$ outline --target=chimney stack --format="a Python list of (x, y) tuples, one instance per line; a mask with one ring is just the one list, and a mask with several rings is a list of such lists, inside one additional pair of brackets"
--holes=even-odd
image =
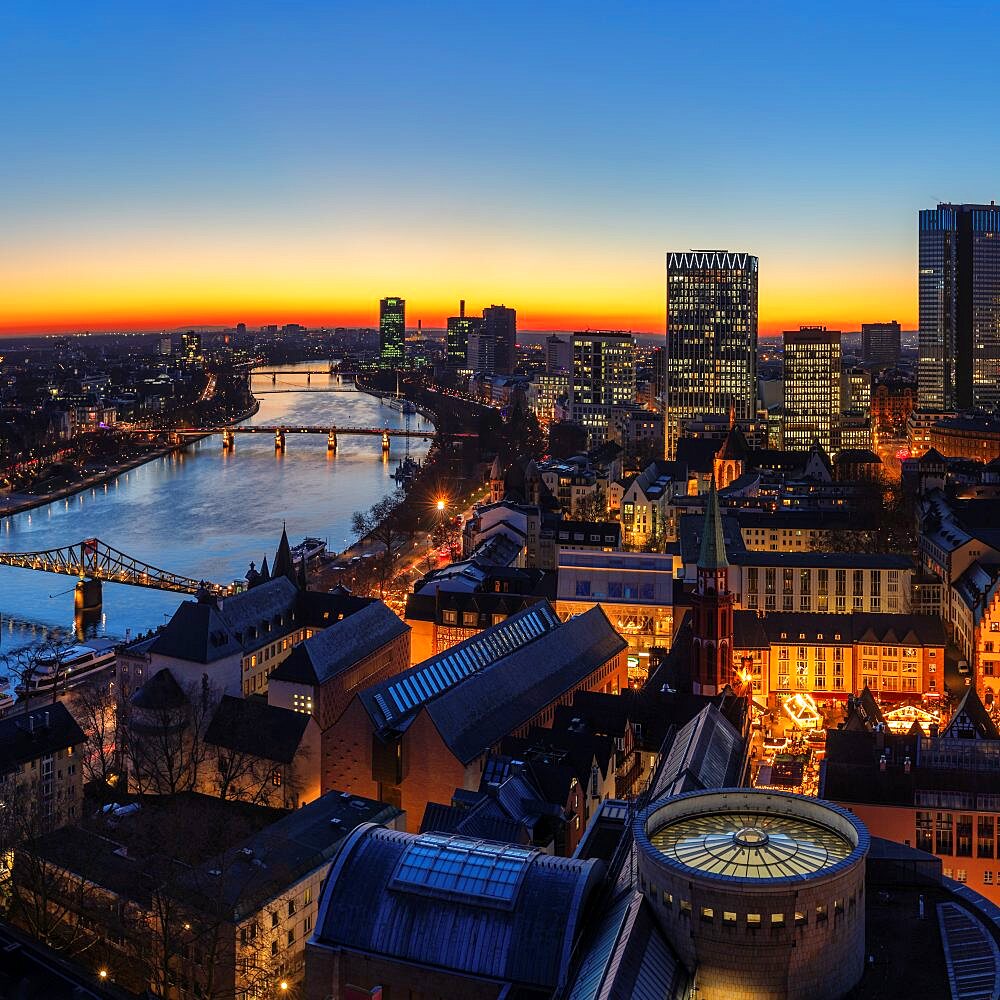
[(460, 318), (464, 318), (465, 314), (465, 300), (461, 298), (460, 303), (460, 309), (459, 314)]

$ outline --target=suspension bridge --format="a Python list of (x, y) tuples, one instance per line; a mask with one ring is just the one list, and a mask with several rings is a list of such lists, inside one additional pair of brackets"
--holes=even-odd
[(161, 569), (120, 551), (96, 538), (89, 538), (77, 543), (41, 551), (23, 552), (0, 552), (0, 565), (75, 577), (79, 579), (76, 590), (77, 607), (89, 608), (101, 606), (100, 582), (111, 582), (193, 595), (203, 589), (221, 595), (233, 592), (234, 588), (193, 579)]

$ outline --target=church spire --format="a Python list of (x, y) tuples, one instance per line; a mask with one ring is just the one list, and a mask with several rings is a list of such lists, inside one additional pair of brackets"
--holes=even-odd
[(715, 481), (713, 477), (710, 488), (703, 527), (700, 552), (697, 565), (699, 569), (713, 570), (726, 569), (729, 565), (727, 557), (722, 523)]
[(271, 578), (285, 576), (292, 582), (298, 585), (297, 577), (286, 530), (284, 525), (271, 572)]

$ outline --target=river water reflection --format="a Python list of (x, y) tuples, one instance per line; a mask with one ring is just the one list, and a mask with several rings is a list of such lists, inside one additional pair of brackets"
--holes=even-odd
[[(284, 520), (293, 546), (306, 535), (325, 539), (333, 552), (351, 543), (350, 522), (353, 511), (366, 508), (395, 487), (391, 475), (406, 446), (403, 439), (393, 439), (389, 460), (383, 461), (379, 437), (341, 436), (337, 456), (328, 457), (325, 436), (289, 434), (284, 454), (276, 454), (272, 435), (237, 435), (234, 453), (223, 453), (219, 436), (207, 438), (174, 455), (143, 465), (102, 486), (34, 510), (0, 520), (0, 550), (39, 551), (93, 537), (153, 565), (186, 576), (223, 583), (243, 577), (251, 559), (259, 565), (265, 553), (271, 563)], [(368, 394), (353, 392), (260, 394), (261, 409), (248, 423), (384, 427), (434, 430), (422, 417), (404, 415)], [(0, 613), (3, 617), (2, 651), (52, 626), (73, 629), (73, 578), (0, 566)], [(97, 633), (122, 637), (129, 628), (133, 634), (161, 624), (184, 596), (106, 583), (103, 589), (103, 612), (95, 626)], [(254, 389), (278, 389), (307, 384), (306, 375), (281, 375), (273, 385), (269, 377), (254, 376)], [(411, 454), (422, 458), (430, 444), (415, 438), (410, 445)], [(308, 383), (315, 388), (336, 384), (334, 378), (313, 375)], [(282, 369), (321, 367), (316, 362)]]

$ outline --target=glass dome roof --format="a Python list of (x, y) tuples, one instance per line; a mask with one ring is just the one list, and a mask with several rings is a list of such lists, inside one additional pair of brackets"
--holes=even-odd
[(665, 825), (650, 834), (650, 841), (664, 856), (688, 867), (717, 876), (747, 879), (769, 879), (810, 875), (831, 867), (849, 856), (854, 848), (846, 837), (817, 822), (799, 817), (773, 813), (728, 811), (685, 816)]

